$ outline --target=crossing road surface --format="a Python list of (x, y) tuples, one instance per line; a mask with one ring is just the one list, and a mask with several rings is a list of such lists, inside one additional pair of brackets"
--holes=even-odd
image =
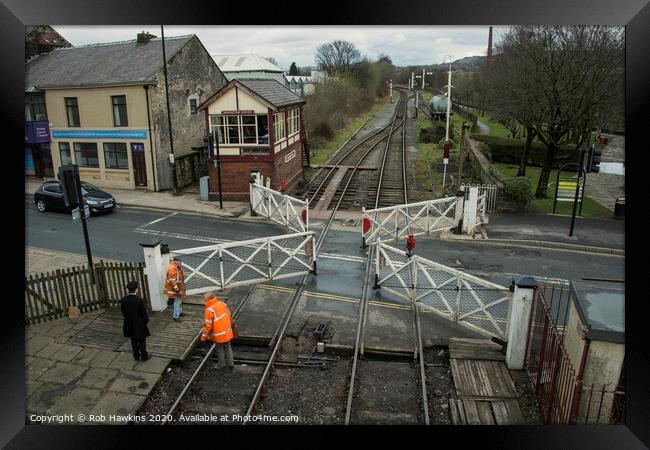
[[(265, 223), (227, 220), (191, 215), (122, 207), (106, 215), (92, 217), (87, 221), (93, 257), (127, 261), (140, 261), (144, 258), (140, 244), (157, 238), (168, 244), (172, 250), (228, 241), (249, 239), (284, 234), (282, 227)], [(560, 280), (578, 279), (584, 277), (624, 279), (624, 257), (502, 246), (457, 241), (453, 242), (420, 238), (417, 242), (416, 253), (424, 257), (449, 266), (507, 286), (513, 276), (531, 275), (541, 279)], [(360, 247), (360, 236), (358, 232), (332, 231), (323, 246), (319, 258), (319, 274), (312, 282), (310, 289), (327, 291), (338, 295), (359, 296), (361, 288), (363, 251)], [(39, 213), (30, 199), (25, 201), (26, 224), (25, 237), (28, 246), (85, 254), (81, 224), (73, 222), (69, 214), (51, 212)], [(393, 243), (397, 248), (404, 243)]]

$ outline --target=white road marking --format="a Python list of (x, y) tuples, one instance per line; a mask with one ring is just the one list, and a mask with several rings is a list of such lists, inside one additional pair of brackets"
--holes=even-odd
[(178, 213), (175, 212), (168, 215), (154, 220), (148, 223), (137, 228), (137, 230), (140, 230), (144, 228), (148, 227), (152, 225), (160, 222), (164, 220), (174, 216), (178, 214)]

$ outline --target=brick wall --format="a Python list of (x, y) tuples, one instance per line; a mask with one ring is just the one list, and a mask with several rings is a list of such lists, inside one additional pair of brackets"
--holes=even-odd
[[(221, 165), (223, 199), (231, 201), (249, 201), (249, 194), (250, 171), (254, 169), (259, 170), (265, 178), (271, 177), (271, 188), (279, 191), (281, 179), (287, 180), (287, 189), (302, 179), (303, 171), (301, 153), (301, 140), (276, 155), (275, 162), (251, 157), (243, 161), (233, 160), (222, 160)], [(210, 180), (210, 198), (214, 200), (218, 199), (218, 181), (217, 170), (212, 163), (208, 163)], [(295, 150), (295, 156), (289, 161), (285, 163), (285, 157)]]

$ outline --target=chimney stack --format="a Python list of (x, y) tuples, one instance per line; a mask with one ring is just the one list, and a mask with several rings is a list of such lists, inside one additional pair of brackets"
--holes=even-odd
[(137, 44), (145, 44), (151, 40), (152, 39), (157, 37), (153, 35), (146, 31), (142, 31), (142, 32), (137, 34)]
[(489, 36), (488, 43), (487, 56), (489, 60), (492, 56), (492, 41), (493, 31), (493, 27), (489, 27)]

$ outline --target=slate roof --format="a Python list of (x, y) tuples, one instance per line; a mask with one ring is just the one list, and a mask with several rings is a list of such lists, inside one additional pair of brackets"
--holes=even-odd
[(289, 89), (274, 79), (234, 79), (199, 106), (199, 109), (205, 109), (211, 103), (236, 84), (240, 85), (246, 89), (248, 89), (275, 108), (280, 109), (293, 105), (306, 103), (303, 99), (294, 93)]
[[(163, 67), (161, 38), (155, 38), (144, 44), (139, 44), (134, 40), (57, 49), (47, 54), (42, 55), (28, 62), (25, 69), (25, 90), (61, 87), (75, 87), (132, 84), (137, 83), (145, 84), (154, 80), (154, 76)], [(193, 35), (165, 37), (165, 52), (168, 63), (194, 36)]]

